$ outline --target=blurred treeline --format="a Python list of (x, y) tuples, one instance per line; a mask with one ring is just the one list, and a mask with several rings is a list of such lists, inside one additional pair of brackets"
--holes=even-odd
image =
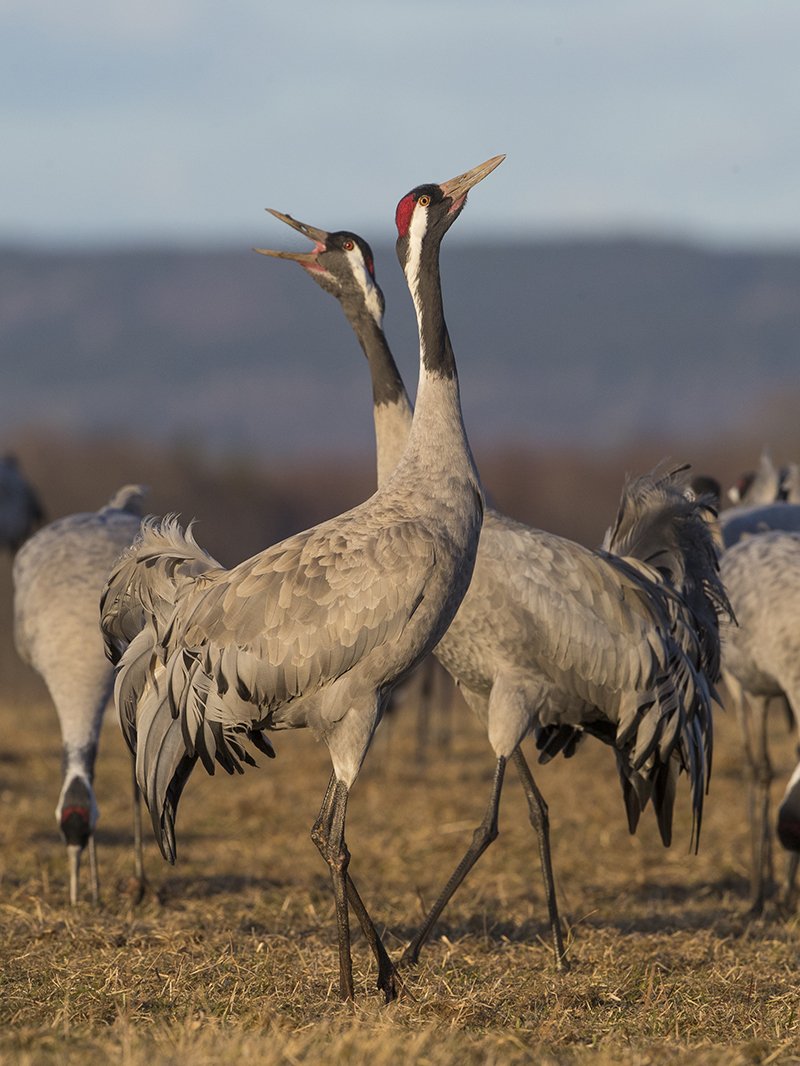
[[(147, 503), (150, 514), (179, 513), (185, 522), (195, 518), (198, 542), (225, 565), (231, 565), (290, 534), (336, 514), (365, 498), (375, 489), (374, 455), (354, 456), (331, 454), (274, 464), (256, 455), (214, 456), (195, 446), (159, 445), (95, 436), (71, 438), (44, 431), (32, 432), (2, 443), (14, 449), (26, 474), (40, 496), (49, 520), (102, 506), (118, 486), (133, 481), (149, 486)], [(736, 436), (704, 442), (644, 440), (639, 446), (600, 454), (586, 450), (499, 448), (477, 456), (485, 488), (494, 506), (525, 522), (596, 547), (613, 518), (624, 478), (650, 469), (660, 462), (690, 462), (695, 472), (712, 474), (728, 487), (742, 471), (755, 467), (763, 445), (768, 444), (776, 464), (800, 457), (800, 426), (776, 439)], [(6, 556), (0, 560), (0, 675), (6, 697), (23, 700), (39, 687), (34, 675), (18, 661), (12, 647), (11, 562)]]

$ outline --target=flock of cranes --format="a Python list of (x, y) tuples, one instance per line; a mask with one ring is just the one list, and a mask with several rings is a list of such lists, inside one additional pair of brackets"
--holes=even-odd
[[(596, 551), (513, 520), (486, 505), (462, 420), (456, 360), (445, 321), (439, 263), (440, 243), (464, 207), (468, 193), (503, 161), (497, 156), (449, 181), (417, 186), (396, 205), (397, 251), (416, 313), (419, 335), (419, 383), (413, 408), (383, 330), (384, 303), (369, 245), (353, 232), (320, 230), (276, 211), (271, 214), (314, 242), (310, 252), (257, 251), (296, 262), (340, 303), (366, 358), (371, 380), (377, 455), (377, 492), (356, 508), (270, 547), (229, 570), (218, 564), (174, 518), (141, 520), (142, 488), (128, 485), (96, 513), (70, 516), (39, 531), (19, 551), (14, 564), (16, 641), (20, 653), (45, 679), (58, 713), (64, 746), (63, 783), (56, 814), (70, 859), (70, 902), (77, 901), (80, 853), (88, 846), (94, 899), (99, 893), (93, 830), (98, 813), (92, 783), (100, 722), (112, 685), (124, 735), (134, 759), (133, 801), (137, 884), (143, 891), (139, 791), (144, 796), (160, 850), (170, 862), (176, 858), (176, 816), (181, 794), (196, 764), (233, 773), (254, 762), (250, 747), (272, 758), (271, 731), (308, 728), (327, 746), (333, 770), (311, 836), (329, 869), (336, 912), (341, 997), (353, 998), (349, 913), (354, 913), (376, 960), (378, 987), (389, 1002), (401, 988), (396, 966), (414, 963), (448, 901), (498, 834), (498, 811), (507, 765), (513, 762), (525, 794), (545, 887), (555, 966), (567, 968), (551, 860), (548, 808), (520, 746), (531, 735), (543, 760), (572, 754), (586, 735), (613, 747), (630, 831), (651, 802), (663, 842), (670, 845), (678, 777), (688, 776), (697, 846), (711, 767), (715, 689), (723, 675), (755, 740), (754, 847), (763, 871), (768, 867), (768, 834), (756, 839), (768, 816), (765, 700), (778, 695), (800, 715), (800, 667), (780, 672), (794, 654), (787, 620), (800, 592), (800, 535), (752, 530), (719, 558), (710, 496), (691, 490), (686, 468), (666, 469), (628, 481), (602, 548)], [(395, 965), (353, 880), (345, 830), (348, 798), (393, 690), (432, 651), (486, 730), (496, 764), (486, 810), (462, 859)], [(800, 845), (800, 770), (780, 806), (779, 839), (796, 855)], [(739, 510), (754, 502), (795, 512), (789, 473), (774, 483), (782, 502), (752, 500), (759, 478), (738, 489)], [(777, 591), (785, 601), (786, 628), (776, 629)], [(771, 570), (775, 596), (757, 567)], [(791, 566), (799, 582), (784, 580)]]

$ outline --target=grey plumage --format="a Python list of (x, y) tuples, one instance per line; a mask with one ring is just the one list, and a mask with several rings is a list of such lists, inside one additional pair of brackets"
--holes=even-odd
[[(536, 734), (545, 759), (560, 751), (571, 753), (584, 731), (615, 747), (630, 829), (634, 830), (645, 805), (652, 796), (663, 841), (669, 844), (676, 778), (680, 770), (689, 773), (697, 834), (711, 760), (713, 685), (719, 674), (718, 616), (728, 605), (718, 575), (715, 549), (705, 518), (708, 505), (689, 491), (685, 470), (637, 478), (626, 485), (615, 526), (607, 534), (604, 551), (593, 552), (558, 536), (531, 528), (487, 508), (472, 583), (451, 625), (435, 651), (486, 728), (498, 761), (489, 808), (470, 848), (403, 958), (413, 962), (443, 907), (474, 862), (497, 834), (497, 810), (506, 760), (513, 758), (521, 777), (539, 840), (557, 963), (563, 964), (563, 950), (550, 868), (547, 811), (518, 745), (527, 735)], [(266, 253), (300, 261), (311, 277), (338, 298), (368, 358), (372, 381), (380, 484), (397, 461), (411, 418), (411, 406), (403, 387), (387, 390), (382, 383), (400, 380), (382, 330), (383, 299), (371, 269), (371, 251), (358, 236), (345, 232), (329, 233), (272, 212), (316, 242), (313, 253)]]
[(770, 530), (779, 530), (800, 532), (800, 503), (774, 502), (769, 504), (730, 508), (721, 512), (719, 516), (720, 531), (725, 548), (729, 548), (737, 543), (744, 537), (760, 534)]
[[(767, 713), (770, 700), (785, 701), (797, 730), (800, 723), (800, 533), (770, 531), (741, 540), (722, 554), (721, 571), (739, 625), (724, 628), (723, 661), (725, 683), (741, 723), (750, 778), (752, 839), (751, 890), (753, 911), (763, 909), (771, 865), (769, 791), (773, 775), (767, 744)], [(781, 814), (787, 842), (791, 839), (786, 823), (799, 804), (791, 788), (784, 797)], [(792, 850), (800, 852), (800, 834)]]
[[(331, 868), (339, 936), (340, 990), (344, 998), (353, 998), (347, 903), (354, 908), (378, 963), (378, 985), (389, 999), (396, 994), (392, 965), (349, 875), (344, 830), (347, 799), (391, 690), (442, 637), (466, 590), (472, 572), (483, 513), (482, 494), (463, 428), (453, 354), (443, 317), (438, 267), (439, 242), (465, 203), (467, 190), (500, 163), (500, 156), (450, 182), (409, 193), (398, 207), (398, 251), (417, 310), (420, 336), (420, 378), (417, 411), (403, 456), (392, 478), (371, 499), (342, 515), (284, 541), (229, 570), (203, 559), (173, 525), (150, 526), (110, 578), (103, 605), (103, 627), (113, 655), (121, 656), (116, 691), (123, 729), (137, 760), (137, 776), (149, 805), (156, 835), (165, 857), (175, 859), (174, 819), (179, 793), (198, 758), (211, 773), (215, 760), (232, 773), (249, 759), (242, 741), (247, 737), (269, 752), (263, 731), (309, 727), (329, 748), (334, 772), (311, 836)], [(162, 613), (164, 578), (174, 589), (174, 609), (169, 617)], [(139, 611), (142, 626), (132, 640), (130, 624)]]
[(37, 670), (47, 685), (58, 715), (63, 747), (63, 780), (55, 815), (70, 851), (70, 899), (76, 903), (79, 856), (88, 843), (93, 864), (92, 893), (97, 894), (93, 836), (98, 810), (92, 784), (102, 717), (112, 691), (113, 673), (105, 655), (99, 625), (98, 601), (113, 563), (139, 532), (142, 487), (129, 485), (119, 490), (99, 511), (69, 515), (41, 529), (22, 546), (13, 563), (15, 644), (21, 657)]
[(7, 455), (0, 458), (0, 547), (15, 552), (20, 546), (43, 521), (44, 515), (38, 496), (21, 471), (14, 455)]
[(759, 465), (756, 470), (747, 472), (741, 475), (727, 493), (729, 499), (735, 506), (759, 506), (772, 503), (779, 499), (781, 490), (781, 472), (774, 466), (768, 448), (764, 448), (759, 459)]

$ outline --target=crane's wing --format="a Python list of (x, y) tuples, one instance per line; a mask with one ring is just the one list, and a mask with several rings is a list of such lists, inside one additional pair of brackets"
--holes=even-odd
[[(365, 529), (357, 522), (338, 522), (335, 529), (327, 524), (295, 536), (227, 572), (211, 574), (178, 609), (162, 643), (168, 656), (177, 646), (191, 651), (201, 662), (222, 700), (213, 710), (222, 720), (239, 721), (242, 700), (251, 705), (249, 719), (266, 718), (273, 709), (298, 697), (308, 695), (347, 672), (377, 648), (394, 646), (423, 600), (436, 562), (433, 540), (412, 521), (395, 521)], [(234, 692), (237, 700), (226, 704), (226, 693)]]
[[(124, 575), (124, 561), (109, 584), (108, 596), (116, 599), (106, 630), (130, 641), (121, 659), (115, 692), (124, 732), (137, 758), (137, 776), (164, 856), (174, 860), (174, 820), (180, 793), (197, 758), (213, 774), (215, 760), (230, 773), (253, 761), (242, 742), (245, 737), (270, 756), (273, 750), (261, 728), (277, 708), (315, 693), (375, 651), (396, 646), (405, 626), (423, 601), (436, 558), (433, 542), (413, 523), (397, 520), (365, 530), (362, 524), (339, 520), (299, 534), (228, 571), (216, 566), (188, 573), (202, 563), (172, 525), (163, 530), (151, 525)], [(174, 587), (174, 608), (165, 611), (164, 579)], [(135, 578), (149, 567), (159, 580)]]

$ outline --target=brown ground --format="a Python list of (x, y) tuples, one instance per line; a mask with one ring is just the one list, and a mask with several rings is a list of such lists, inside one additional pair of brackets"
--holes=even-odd
[[(556, 874), (573, 969), (561, 978), (553, 970), (535, 845), (520, 788), (510, 769), (501, 814), (501, 834), (452, 903), (400, 1002), (385, 1008), (374, 990), (374, 969), (360, 934), (353, 939), (358, 1003), (352, 1010), (338, 1003), (335, 924), (328, 874), (308, 835), (330, 773), (326, 752), (303, 734), (278, 736), (278, 758), (238, 779), (196, 773), (184, 797), (178, 823), (179, 865), (167, 867), (148, 835), (147, 864), (152, 891), (135, 911), (124, 891), (131, 870), (129, 769), (117, 722), (108, 716), (97, 771), (102, 907), (66, 907), (66, 861), (52, 815), (59, 789), (59, 742), (55, 716), (39, 683), (19, 665), (10, 642), (10, 565), (0, 558), (0, 1062), (35, 1064), (115, 1062), (137, 1066), (273, 1063), (466, 1064), (727, 1064), (800, 1062), (799, 919), (782, 920), (773, 908), (762, 921), (746, 918), (748, 865), (745, 787), (735, 723), (720, 712), (714, 772), (699, 856), (689, 855), (688, 789), (679, 790), (674, 846), (662, 850), (652, 816), (629, 838), (611, 753), (592, 742), (574, 759), (544, 766), (536, 776), (550, 804)], [(348, 825), (353, 875), (396, 955), (466, 845), (488, 799), (494, 759), (474, 720), (459, 702), (453, 710), (454, 741), (446, 751), (433, 744), (425, 768), (417, 760), (413, 693), (393, 721), (384, 722), (352, 795)], [(98, 505), (123, 481), (142, 480), (152, 485), (151, 507), (200, 515), (198, 538), (225, 561), (232, 561), (363, 496), (371, 471), (265, 470), (252, 464), (213, 466), (179, 451), (171, 457), (126, 447), (34, 437), (19, 451), (52, 517)], [(641, 470), (675, 447), (624, 459), (505, 456), (489, 465), (487, 481), (499, 504), (521, 518), (595, 544), (613, 515), (624, 472)], [(727, 484), (757, 448), (723, 457), (689, 455), (697, 468), (719, 472)], [(773, 751), (780, 784), (793, 764), (794, 742), (776, 720)]]
[[(51, 814), (57, 795), (59, 748), (52, 710), (42, 698), (1, 709), (0, 799), (2, 944), (0, 948), (0, 1048), (6, 1062), (110, 1061), (133, 1064), (247, 1062), (460, 1063), (778, 1063), (800, 1061), (797, 919), (746, 919), (747, 840), (744, 793), (735, 724), (720, 715), (714, 776), (700, 855), (689, 855), (688, 792), (680, 792), (675, 845), (663, 851), (651, 816), (633, 839), (627, 835), (611, 753), (589, 742), (576, 758), (542, 767), (537, 778), (550, 803), (556, 873), (569, 934), (571, 973), (558, 977), (552, 969), (538, 867), (521, 791), (510, 771), (502, 811), (500, 836), (454, 901), (401, 1002), (385, 1008), (374, 991), (374, 969), (360, 934), (353, 940), (358, 1002), (353, 1010), (338, 1003), (335, 927), (328, 875), (308, 836), (329, 772), (326, 752), (303, 734), (278, 737), (278, 759), (237, 779), (197, 773), (184, 798), (179, 820), (179, 861), (174, 869), (164, 864), (148, 836), (147, 862), (152, 891), (135, 911), (122, 891), (131, 867), (127, 757), (113, 715), (108, 716), (96, 779), (102, 818), (97, 836), (104, 898), (100, 908), (66, 906), (66, 861)], [(480, 819), (491, 781), (492, 755), (470, 714), (456, 702), (452, 747), (417, 765), (412, 698), (383, 726), (352, 796), (348, 831), (353, 873), (395, 953), (400, 949)], [(775, 745), (783, 777), (790, 769), (792, 748), (781, 722), (775, 722)]]

